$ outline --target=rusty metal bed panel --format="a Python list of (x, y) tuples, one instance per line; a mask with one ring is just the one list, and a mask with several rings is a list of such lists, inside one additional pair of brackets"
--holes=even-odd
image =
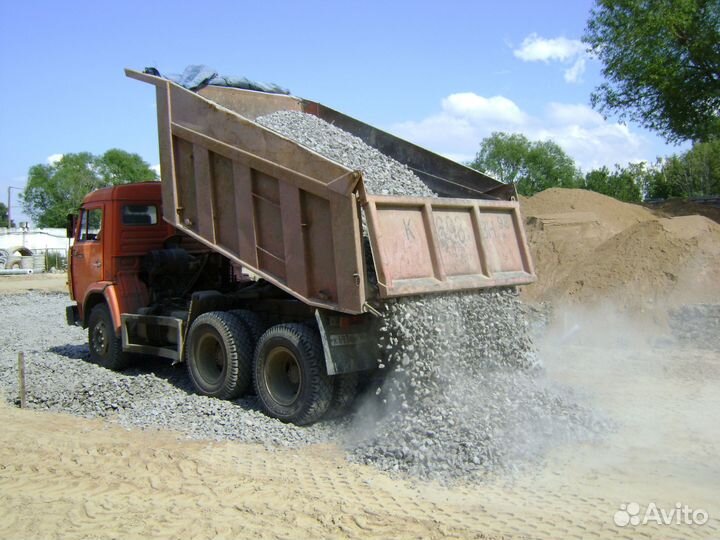
[[(201, 243), (237, 262), (310, 305), (350, 313), (359, 313), (367, 309), (366, 273), (362, 242), (360, 204), (364, 205), (381, 297), (525, 284), (534, 281), (535, 277), (517, 202), (490, 198), (511, 199), (515, 193), (513, 188), (316, 103), (289, 96), (279, 96), (229, 88), (209, 87), (194, 93), (162, 78), (126, 69), (126, 75), (156, 86), (164, 219)], [(414, 169), (436, 192), (458, 198), (377, 197), (365, 195), (361, 172), (351, 170), (253, 121), (257, 116), (284, 109), (304, 111), (335, 122)]]
[(365, 208), (381, 298), (444, 291), (527, 284), (536, 280), (519, 210), (519, 204), (514, 201), (493, 201), (470, 199), (414, 198), (366, 196)]
[(179, 229), (311, 305), (351, 313), (362, 313), (365, 301), (365, 280), (361, 279), (363, 266), (356, 188), (362, 181), (361, 175), (269, 130), (230, 110), (164, 79), (127, 70), (128, 76), (156, 85), (164, 218)]

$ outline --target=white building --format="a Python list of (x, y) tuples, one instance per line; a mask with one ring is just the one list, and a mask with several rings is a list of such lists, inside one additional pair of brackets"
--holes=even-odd
[(0, 267), (10, 268), (15, 267), (32, 268), (36, 271), (41, 271), (51, 267), (63, 267), (66, 260), (70, 244), (65, 229), (57, 228), (6, 228), (0, 228)]

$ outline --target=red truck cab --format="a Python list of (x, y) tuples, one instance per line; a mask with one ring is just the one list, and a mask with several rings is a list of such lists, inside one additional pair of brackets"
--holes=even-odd
[(146, 286), (139, 278), (141, 258), (151, 250), (162, 248), (165, 241), (176, 233), (175, 229), (163, 220), (161, 214), (161, 182), (148, 182), (121, 185), (100, 189), (89, 194), (84, 199), (75, 226), (69, 264), (69, 292), (76, 305), (68, 307), (68, 322), (87, 327), (90, 321), (90, 316), (96, 306), (106, 306), (110, 326), (107, 330), (119, 335), (121, 313), (134, 313), (148, 302), (148, 291)]

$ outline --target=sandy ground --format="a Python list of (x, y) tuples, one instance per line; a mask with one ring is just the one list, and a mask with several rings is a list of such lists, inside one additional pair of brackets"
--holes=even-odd
[[(522, 537), (537, 538), (720, 538), (720, 464), (717, 459), (720, 444), (720, 354), (709, 351), (654, 348), (610, 342), (589, 345), (570, 341), (543, 345), (550, 378), (575, 388), (580, 399), (617, 423), (616, 430), (598, 443), (557, 446), (542, 465), (484, 485), (449, 488), (392, 477), (371, 468), (347, 463), (338, 447), (315, 446), (297, 450), (270, 450), (249, 444), (186, 441), (169, 432), (127, 431), (112, 423), (18, 409), (4, 403), (0, 411), (0, 538), (133, 538), (138, 537), (237, 538), (444, 538)], [(612, 518), (630, 503), (637, 503), (642, 519), (649, 504), (670, 513), (677, 503), (708, 513), (708, 522), (700, 526), (678, 522), (617, 526)]]
[(0, 294), (9, 294), (26, 292), (32, 290), (55, 292), (68, 292), (68, 287), (67, 283), (68, 277), (66, 273), (58, 273), (54, 274), (48, 273), (39, 273), (30, 275), (0, 275)]
[(128, 537), (209, 538), (221, 537), (266, 538), (381, 537), (474, 536), (481, 529), (456, 505), (443, 510), (402, 482), (396, 482), (370, 469), (348, 465), (336, 448), (315, 447), (297, 451), (271, 451), (248, 445), (179, 441), (170, 433), (127, 432), (115, 426), (59, 415), (5, 408), (0, 411), (4, 428), (0, 437), (0, 535), (6, 538), (99, 538)]

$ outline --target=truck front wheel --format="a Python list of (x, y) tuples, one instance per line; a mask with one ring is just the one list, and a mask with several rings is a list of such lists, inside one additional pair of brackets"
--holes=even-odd
[(234, 399), (245, 393), (251, 385), (252, 346), (248, 335), (241, 323), (231, 314), (217, 311), (204, 313), (196, 318), (190, 329), (185, 349), (185, 358), (190, 378), (197, 392), (204, 395), (221, 399)]
[(282, 324), (273, 327), (263, 334), (256, 347), (254, 365), (254, 377), (255, 389), (264, 411), (270, 416), (298, 425), (310, 424), (320, 419), (326, 412), (331, 402), (333, 391), (331, 381), (326, 372), (322, 345), (318, 334), (314, 329), (302, 324)]
[(88, 330), (88, 341), (91, 360), (99, 365), (108, 369), (119, 371), (127, 367), (130, 360), (129, 354), (122, 351), (122, 346), (120, 338), (115, 334), (115, 330), (109, 310), (106, 304), (102, 303), (92, 308), (89, 319)]

